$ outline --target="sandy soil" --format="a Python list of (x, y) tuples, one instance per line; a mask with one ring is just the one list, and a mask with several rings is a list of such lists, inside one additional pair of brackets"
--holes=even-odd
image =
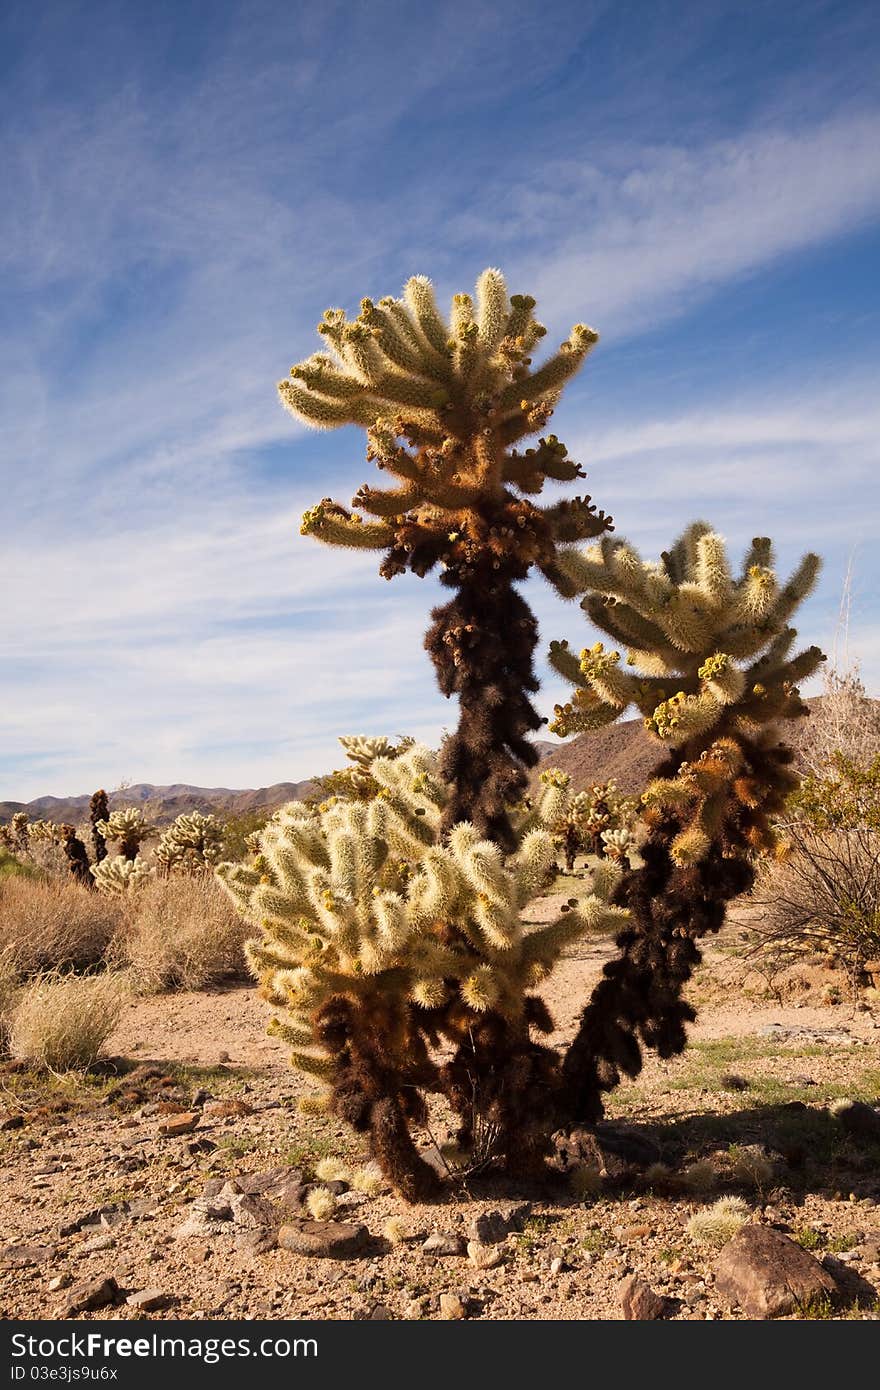
[[(880, 1018), (852, 1001), (831, 1005), (822, 968), (785, 1004), (758, 995), (759, 984), (736, 954), (736, 922), (710, 952), (692, 990), (701, 1011), (687, 1055), (670, 1062), (649, 1061), (641, 1077), (614, 1093), (608, 1113), (650, 1139), (674, 1174), (713, 1154), (717, 1177), (709, 1191), (669, 1190), (632, 1172), (607, 1178), (597, 1195), (579, 1199), (563, 1176), (530, 1192), (472, 1182), (437, 1205), (407, 1207), (386, 1190), (339, 1215), (366, 1224), (372, 1240), (359, 1257), (339, 1260), (304, 1257), (279, 1248), (262, 1250), (253, 1234), (177, 1237), (206, 1183), (289, 1165), (307, 1181), (322, 1156), (362, 1161), (356, 1142), (336, 1121), (301, 1116), (295, 1103), (307, 1085), (289, 1068), (284, 1047), (266, 1035), (267, 1007), (248, 986), (140, 1000), (129, 1004), (109, 1047), (120, 1068), (155, 1061), (168, 1083), (138, 1105), (119, 1097), (125, 1079), (108, 1074), (85, 1083), (60, 1078), (42, 1086), (12, 1069), (0, 1076), (0, 1108), (25, 1122), (1, 1134), (0, 1205), (0, 1312), (5, 1317), (61, 1316), (68, 1291), (57, 1284), (111, 1275), (122, 1291), (116, 1304), (84, 1318), (440, 1317), (440, 1294), (457, 1294), (468, 1316), (490, 1318), (620, 1318), (619, 1282), (635, 1271), (668, 1299), (668, 1317), (696, 1319), (741, 1316), (716, 1294), (712, 1272), (717, 1250), (695, 1244), (685, 1229), (692, 1213), (727, 1192), (747, 1201), (752, 1219), (770, 1221), (806, 1243), (832, 1267), (852, 1316), (868, 1316), (880, 1286), (880, 1151), (846, 1140), (826, 1106), (844, 1094), (880, 1103)], [(507, 1237), (495, 1268), (478, 1269), (465, 1254), (435, 1256), (421, 1251), (422, 1240), (434, 1233), (465, 1234), (475, 1215), (515, 1196), (532, 1202), (525, 1229)], [(568, 1036), (611, 945), (598, 940), (563, 962), (546, 993), (561, 1041)], [(200, 1089), (218, 1098), (240, 1099), (247, 1114), (202, 1118), (192, 1133), (165, 1138), (158, 1128), (170, 1112), (191, 1106)], [(770, 1154), (759, 1181), (744, 1177), (735, 1156), (758, 1145)], [(168, 1297), (168, 1310), (141, 1312), (123, 1299), (148, 1288)], [(393, 1244), (382, 1235), (389, 1216), (401, 1217), (403, 1238)]]

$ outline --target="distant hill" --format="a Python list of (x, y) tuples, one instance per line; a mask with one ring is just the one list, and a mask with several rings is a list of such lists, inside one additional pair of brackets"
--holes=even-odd
[[(641, 792), (652, 771), (664, 757), (664, 749), (646, 733), (641, 719), (633, 719), (576, 737), (566, 743), (552, 743), (547, 740), (535, 741), (541, 758), (538, 770), (553, 765), (568, 773), (577, 790), (595, 782), (614, 780), (623, 793)], [(167, 823), (182, 812), (197, 809), (205, 813), (221, 811), (236, 814), (273, 810), (290, 800), (303, 799), (312, 785), (311, 779), (299, 782), (286, 782), (255, 790), (236, 790), (224, 788), (201, 788), (183, 784), (160, 786), (140, 783), (110, 795), (111, 808), (148, 802), (157, 822)], [(41, 797), (28, 803), (0, 802), (0, 822), (8, 821), (16, 811), (26, 810), (30, 817), (75, 822), (86, 817), (90, 794), (69, 798)], [(794, 722), (785, 732), (797, 744), (799, 720)], [(818, 697), (808, 701), (812, 706)]]
[[(183, 812), (198, 810), (205, 814), (221, 812), (240, 814), (273, 810), (287, 802), (304, 797), (312, 784), (310, 779), (299, 782), (285, 782), (254, 790), (238, 790), (226, 788), (204, 788), (183, 784), (158, 785), (139, 783), (108, 795), (111, 808), (149, 803), (151, 812), (159, 823), (167, 823)], [(60, 822), (76, 823), (87, 816), (91, 792), (67, 798), (43, 796), (26, 803), (8, 801), (0, 803), (0, 822), (8, 821), (17, 811), (25, 810), (32, 819), (42, 818)]]

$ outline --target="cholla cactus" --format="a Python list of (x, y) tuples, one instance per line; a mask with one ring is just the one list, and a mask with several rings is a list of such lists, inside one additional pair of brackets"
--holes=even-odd
[[(370, 1136), (373, 1156), (407, 1197), (425, 1196), (436, 1184), (436, 1174), (420, 1159), (409, 1134), (409, 1122), (424, 1117), (424, 1091), (442, 1090), (462, 1120), (462, 1141), (470, 1137), (474, 1103), (496, 1131), (499, 1151), (511, 1162), (528, 1150), (546, 1114), (556, 1072), (556, 1055), (531, 1039), (530, 1029), (550, 1026), (545, 1008), (529, 991), (549, 973), (565, 945), (585, 933), (619, 921), (622, 914), (593, 894), (550, 924), (526, 932), (521, 923), (522, 909), (542, 887), (553, 856), (552, 836), (544, 829), (529, 830), (510, 859), (468, 823), (459, 823), (442, 844), (441, 831), (448, 795), (433, 754), (417, 745), (397, 757), (378, 757), (368, 767), (380, 791), (371, 802), (339, 800), (320, 811), (292, 803), (266, 826), (254, 866), (220, 866), (220, 875), (246, 919), (262, 930), (262, 938), (249, 943), (249, 959), (268, 999), (291, 1016), (274, 1027), (292, 1046), (294, 1064), (330, 1083), (334, 1111)], [(441, 1068), (428, 1050), (442, 1038), (455, 1048), (451, 1059)]]
[(152, 877), (152, 870), (137, 856), (133, 861), (120, 854), (115, 856), (107, 856), (97, 864), (92, 865), (90, 871), (94, 879), (96, 888), (104, 894), (119, 896), (124, 895), (134, 890)]
[(565, 385), (582, 366), (598, 335), (579, 323), (557, 352), (533, 370), (532, 354), (547, 330), (535, 320), (532, 297), (508, 294), (502, 273), (489, 268), (479, 278), (475, 296), (456, 294), (448, 322), (438, 310), (430, 280), (416, 276), (407, 283), (402, 299), (362, 300), (360, 316), (350, 322), (341, 309), (328, 310), (318, 328), (328, 349), (293, 367), (279, 389), (283, 404), (297, 417), (321, 429), (356, 423), (368, 431), (368, 458), (398, 481), (388, 490), (360, 487), (349, 510), (326, 498), (303, 516), (302, 532), (332, 544), (384, 551), (380, 571), (387, 579), (408, 569), (421, 576), (439, 565), (443, 584), (457, 591), (453, 601), (435, 610), (426, 640), (443, 694), (460, 696), (460, 726), (444, 747), (440, 771), (452, 789), (444, 814), (445, 830), (464, 819), (508, 850), (515, 845), (508, 809), (521, 797), (537, 754), (526, 736), (542, 724), (528, 697), (537, 688), (532, 661), (538, 630), (533, 614), (513, 586), (535, 566), (564, 594), (575, 592), (559, 563), (561, 548), (610, 529), (610, 521), (585, 497), (538, 506), (527, 498), (540, 494), (547, 481), (572, 481), (585, 475), (553, 434), (521, 453), (514, 445), (545, 427)]
[(43, 819), (39, 819), (30, 823), (28, 828), (29, 844), (59, 843), (60, 839), (60, 826), (56, 823)]
[(95, 829), (107, 840), (118, 841), (120, 854), (127, 859), (134, 860), (137, 856), (143, 843), (157, 834), (157, 829), (147, 821), (141, 808), (135, 806), (113, 811), (106, 819), (95, 822)]
[(393, 743), (384, 736), (373, 737), (359, 736), (341, 736), (339, 741), (350, 761), (348, 765), (329, 774), (315, 779), (308, 801), (321, 807), (333, 798), (340, 798), (369, 801), (376, 795), (380, 788), (370, 773), (371, 764), (377, 757), (394, 758), (413, 746), (414, 740), (406, 736)]
[(90, 797), (89, 815), (95, 863), (100, 863), (107, 855), (106, 839), (98, 827), (99, 823), (108, 819), (110, 814), (108, 797), (105, 789), (99, 789)]
[[(568, 775), (559, 769), (551, 768), (541, 773), (540, 780), (543, 788), (538, 804), (539, 817), (553, 835), (556, 846), (564, 855), (566, 870), (572, 873), (578, 853), (619, 858), (617, 847), (625, 842), (633, 848), (634, 843), (629, 827), (635, 813), (635, 801), (618, 795), (615, 782), (596, 784), (584, 791), (575, 792)], [(605, 841), (606, 832), (620, 833), (624, 838)]]
[(94, 888), (94, 881), (91, 874), (87, 851), (81, 839), (77, 836), (75, 827), (67, 823), (59, 825), (59, 833), (61, 845), (68, 862), (68, 872), (75, 881), (88, 888)]
[(19, 854), (27, 852), (29, 845), (29, 827), (30, 823), (28, 812), (20, 811), (13, 815), (10, 823), (11, 835), (11, 847), (14, 853)]
[(199, 873), (213, 869), (221, 860), (225, 851), (223, 830), (215, 816), (195, 811), (179, 815), (162, 835), (156, 848), (155, 857), (165, 873), (178, 872)]
[(553, 730), (564, 734), (609, 723), (633, 703), (642, 713), (647, 729), (669, 752), (642, 798), (648, 837), (641, 849), (645, 867), (625, 876), (614, 899), (631, 910), (631, 922), (619, 939), (622, 955), (607, 966), (564, 1065), (574, 1111), (582, 1119), (601, 1114), (599, 1092), (616, 1084), (621, 1070), (634, 1075), (642, 1065), (638, 1038), (668, 1056), (682, 1049), (693, 1010), (680, 999), (681, 988), (700, 958), (694, 939), (723, 925), (726, 902), (753, 885), (752, 855), (773, 852), (776, 842), (772, 822), (796, 781), (790, 769), (792, 752), (780, 744), (777, 721), (807, 714), (796, 684), (813, 673), (824, 657), (815, 646), (791, 656), (796, 633), (787, 622), (816, 580), (820, 561), (809, 554), (786, 584), (774, 574), (771, 541), (763, 537), (753, 541), (739, 577), (733, 577), (722, 538), (704, 523), (695, 523), (658, 563), (646, 563), (627, 542), (606, 540), (582, 554), (565, 557), (566, 572), (587, 594), (581, 605), (594, 623), (627, 648), (626, 669), (619, 653), (598, 643), (576, 658), (563, 642), (552, 645), (551, 662), (578, 687), (571, 702), (557, 708)]

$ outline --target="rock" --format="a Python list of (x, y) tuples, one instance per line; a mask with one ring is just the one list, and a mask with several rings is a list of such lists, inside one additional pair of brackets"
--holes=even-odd
[(428, 1236), (422, 1244), (421, 1249), (423, 1253), (439, 1256), (459, 1256), (466, 1253), (466, 1245), (463, 1237), (454, 1232), (439, 1232)]
[(282, 1226), (278, 1233), (277, 1243), (279, 1247), (301, 1255), (329, 1258), (348, 1258), (361, 1254), (369, 1239), (369, 1232), (365, 1226), (352, 1223), (308, 1220), (300, 1220)]
[(556, 1278), (561, 1273), (564, 1266), (563, 1257), (557, 1256), (552, 1259), (549, 1267), (549, 1271), (552, 1278)]
[(244, 1193), (233, 1195), (230, 1200), (231, 1218), (236, 1227), (249, 1230), (277, 1227), (278, 1223), (277, 1213), (271, 1203), (262, 1196)]
[(65, 1272), (50, 1279), (48, 1285), (48, 1292), (57, 1292), (70, 1286), (73, 1282), (71, 1274)]
[(665, 1298), (658, 1294), (642, 1279), (636, 1275), (631, 1275), (620, 1284), (618, 1294), (621, 1308), (625, 1320), (657, 1320), (663, 1318), (667, 1306)]
[(0, 1131), (10, 1131), (22, 1128), (25, 1122), (23, 1114), (18, 1113), (0, 1112)]
[(471, 1219), (467, 1227), (468, 1240), (484, 1245), (496, 1244), (504, 1241), (510, 1233), (521, 1231), (531, 1211), (531, 1202), (506, 1203), (501, 1207), (489, 1210)]
[(859, 1101), (849, 1101), (840, 1103), (834, 1107), (833, 1114), (846, 1131), (856, 1137), (874, 1139), (880, 1139), (880, 1112), (871, 1106)]
[(651, 1236), (652, 1232), (652, 1227), (647, 1224), (638, 1224), (619, 1228), (614, 1232), (617, 1238), (627, 1243), (640, 1241)]
[(194, 1111), (175, 1112), (159, 1123), (158, 1128), (159, 1134), (164, 1137), (175, 1137), (192, 1132), (199, 1123), (201, 1116), (200, 1112)]
[(85, 1255), (89, 1255), (104, 1252), (114, 1248), (116, 1243), (113, 1237), (109, 1235), (98, 1236), (80, 1246), (78, 1253)]
[(439, 1300), (440, 1318), (446, 1320), (460, 1320), (466, 1317), (466, 1309), (461, 1299), (457, 1294), (449, 1293), (441, 1293)]
[(239, 1099), (210, 1100), (204, 1104), (203, 1111), (205, 1118), (220, 1119), (248, 1116), (253, 1114), (253, 1108), (246, 1102)]
[(263, 1229), (245, 1230), (235, 1235), (234, 1244), (234, 1249), (240, 1253), (254, 1256), (266, 1253), (277, 1246), (277, 1233), (275, 1229)]
[(748, 1090), (750, 1086), (750, 1082), (746, 1078), (734, 1073), (726, 1073), (720, 1079), (720, 1085), (725, 1089), (741, 1092)]
[(350, 1190), (339, 1194), (336, 1198), (336, 1207), (339, 1211), (354, 1209), (363, 1205), (371, 1200), (368, 1194), (355, 1190)]
[(0, 1255), (0, 1266), (7, 1268), (24, 1268), (44, 1263), (53, 1257), (55, 1253), (54, 1247), (47, 1246), (20, 1244), (13, 1244), (4, 1248)]
[(151, 1288), (130, 1294), (126, 1299), (127, 1305), (142, 1311), (154, 1311), (168, 1307), (175, 1301), (173, 1296), (157, 1288)]
[(403, 1312), (403, 1318), (406, 1320), (420, 1320), (425, 1316), (427, 1300), (425, 1296), (412, 1299), (406, 1306)]
[(145, 1197), (132, 1200), (128, 1205), (129, 1209), (128, 1214), (133, 1218), (149, 1218), (159, 1208), (160, 1203), (157, 1197)]
[(119, 1292), (116, 1280), (110, 1276), (99, 1277), (75, 1285), (56, 1315), (60, 1318), (73, 1317), (83, 1312), (96, 1310), (114, 1302)]
[(784, 1234), (766, 1226), (749, 1222), (723, 1248), (715, 1263), (716, 1285), (719, 1293), (731, 1304), (739, 1304), (748, 1317), (760, 1319), (784, 1316), (814, 1298), (836, 1293), (835, 1282), (811, 1254)]
[(475, 1241), (469, 1241), (467, 1245), (467, 1251), (470, 1263), (476, 1268), (486, 1270), (496, 1267), (502, 1263), (505, 1257), (505, 1250), (499, 1245), (484, 1245)]

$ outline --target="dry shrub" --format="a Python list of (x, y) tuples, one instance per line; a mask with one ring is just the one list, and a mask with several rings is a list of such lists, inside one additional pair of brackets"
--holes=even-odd
[(118, 941), (117, 954), (132, 970), (134, 987), (144, 994), (176, 989), (197, 989), (245, 971), (243, 942), (250, 933), (235, 912), (225, 892), (211, 876), (174, 876), (146, 883), (126, 901), (127, 919)]
[(115, 1027), (128, 992), (126, 982), (119, 975), (107, 972), (87, 977), (50, 973), (36, 977), (21, 989), (8, 1017), (9, 1049), (14, 1059), (54, 1071), (81, 1070), (92, 1065)]
[(122, 909), (118, 904), (75, 883), (14, 876), (0, 880), (0, 951), (11, 962), (18, 976), (24, 978), (42, 971), (64, 968), (83, 969), (100, 962), (122, 919)]

